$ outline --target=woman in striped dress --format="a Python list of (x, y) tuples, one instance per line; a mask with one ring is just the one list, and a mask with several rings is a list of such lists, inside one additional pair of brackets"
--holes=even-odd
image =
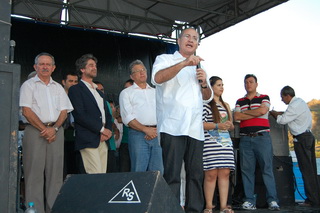
[(203, 157), (203, 162), (205, 175), (204, 182), (204, 191), (206, 203), (206, 208), (203, 213), (212, 213), (214, 192), (218, 180), (218, 184), (220, 201), (220, 213), (233, 213), (232, 209), (227, 207), (227, 201), (229, 185), (229, 177), (230, 171), (235, 169), (235, 163), (232, 142), (228, 131), (234, 129), (230, 108), (228, 104), (224, 102), (221, 96), (224, 90), (222, 79), (216, 76), (210, 77), (210, 84), (214, 93), (214, 99), (209, 103), (204, 105), (203, 112), (203, 121), (205, 137)]

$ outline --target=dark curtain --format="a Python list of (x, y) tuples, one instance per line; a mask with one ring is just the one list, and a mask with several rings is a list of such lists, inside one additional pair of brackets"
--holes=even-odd
[(63, 73), (70, 71), (75, 71), (75, 62), (82, 54), (91, 53), (98, 59), (98, 75), (96, 79), (104, 84), (106, 95), (117, 104), (118, 102), (118, 95), (123, 88), (124, 82), (130, 78), (128, 68), (128, 66), (133, 60), (138, 59), (142, 60), (148, 70), (148, 82), (150, 83), (152, 65), (157, 55), (164, 53), (171, 53), (178, 48), (173, 44), (169, 44), (159, 40), (128, 36), (126, 35), (100, 31), (89, 29), (73, 28), (62, 25), (61, 26), (34, 22), (18, 19), (12, 19), (11, 35), (11, 39), (16, 41), (15, 54), (15, 63), (21, 64), (21, 83), (25, 81), (29, 73), (33, 71), (34, 57), (41, 52), (47, 52), (51, 54), (55, 57), (56, 65), (56, 69), (52, 76), (54, 80), (61, 83)]

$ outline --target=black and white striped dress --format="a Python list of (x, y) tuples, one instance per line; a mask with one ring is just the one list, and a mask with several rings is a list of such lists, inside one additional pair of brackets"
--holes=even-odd
[[(207, 130), (204, 130), (205, 138), (203, 154), (203, 163), (204, 171), (215, 169), (224, 168), (230, 168), (230, 170), (234, 170), (235, 169), (235, 165), (234, 154), (232, 144), (231, 144), (227, 146), (223, 145), (220, 143), (209, 134)], [(203, 122), (213, 122), (213, 118), (211, 109), (210, 105), (206, 104), (203, 107)], [(217, 106), (221, 116), (225, 119), (222, 120), (228, 120), (228, 115), (226, 109), (222, 106), (218, 104), (217, 105)]]

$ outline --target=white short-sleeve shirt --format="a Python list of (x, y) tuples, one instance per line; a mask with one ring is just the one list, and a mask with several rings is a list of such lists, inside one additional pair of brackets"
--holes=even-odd
[[(157, 84), (154, 79), (156, 73), (161, 70), (177, 64), (186, 59), (177, 51), (173, 54), (164, 54), (157, 57), (153, 66), (152, 77), (152, 82), (156, 87), (156, 92), (157, 124), (158, 132), (162, 132), (176, 136), (187, 136), (204, 141), (204, 133), (202, 119), (203, 102), (201, 88), (196, 75), (196, 66), (188, 66), (184, 68), (173, 78), (168, 81), (161, 84)], [(211, 94), (211, 98), (204, 102), (209, 102), (214, 97)]]
[(128, 126), (129, 122), (135, 119), (140, 123), (144, 125), (157, 125), (156, 114), (156, 106), (155, 89), (151, 87), (147, 84), (147, 87), (144, 89), (140, 88), (135, 82), (133, 85), (123, 90), (120, 94), (119, 100), (120, 106), (121, 115), (123, 123)]
[(20, 107), (29, 107), (39, 118), (43, 123), (52, 122), (56, 122), (62, 110), (67, 110), (67, 112), (71, 112), (73, 109), (72, 105), (65, 91), (62, 86), (51, 78), (49, 84), (47, 85), (39, 79), (37, 75), (36, 76), (28, 80), (23, 83), (20, 89), (20, 99), (19, 103)]

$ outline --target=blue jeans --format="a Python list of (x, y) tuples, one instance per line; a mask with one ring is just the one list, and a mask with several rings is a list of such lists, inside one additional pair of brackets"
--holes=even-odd
[(255, 180), (255, 173), (256, 163), (257, 161), (261, 169), (263, 179), (266, 189), (266, 194), (267, 202), (275, 201), (278, 202), (276, 187), (273, 171), (273, 151), (271, 139), (269, 132), (264, 132), (263, 135), (254, 137), (246, 136), (241, 136), (239, 148), (240, 152), (240, 164), (244, 189), (245, 196), (244, 200), (249, 202), (255, 205), (256, 201), (254, 196)]
[(129, 151), (131, 162), (131, 171), (133, 172), (156, 171), (160, 171), (161, 174), (163, 174), (163, 169), (162, 150), (158, 138), (151, 140), (145, 140), (145, 133), (129, 128), (129, 132), (128, 143)]

